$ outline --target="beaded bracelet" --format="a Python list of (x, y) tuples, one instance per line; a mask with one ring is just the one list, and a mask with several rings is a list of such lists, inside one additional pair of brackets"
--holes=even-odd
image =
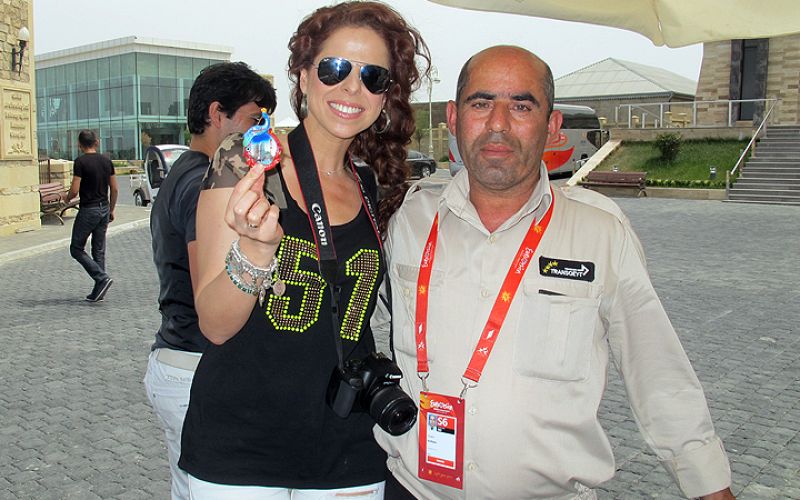
[(278, 262), (277, 256), (273, 258), (269, 266), (264, 268), (252, 264), (242, 252), (239, 243), (239, 238), (232, 243), (226, 258), (226, 271), (233, 284), (242, 291), (250, 295), (258, 296), (259, 305), (263, 306), (267, 290), (271, 288), (276, 296), (282, 296), (285, 291), (285, 284), (277, 275)]

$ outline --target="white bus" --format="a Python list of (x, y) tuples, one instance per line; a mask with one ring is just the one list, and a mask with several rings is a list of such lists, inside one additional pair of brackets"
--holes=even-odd
[[(546, 144), (543, 159), (551, 176), (555, 174), (571, 173), (578, 168), (580, 162), (592, 156), (607, 138), (607, 133), (602, 129), (596, 113), (592, 108), (585, 106), (569, 105), (556, 103), (553, 108), (563, 114), (563, 124), (558, 137)], [(464, 165), (458, 152), (455, 136), (449, 135), (449, 163), (451, 175), (455, 175)]]

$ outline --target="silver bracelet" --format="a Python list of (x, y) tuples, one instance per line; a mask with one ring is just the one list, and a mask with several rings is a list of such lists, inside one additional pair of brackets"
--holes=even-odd
[(226, 258), (226, 271), (233, 284), (247, 294), (257, 296), (259, 301), (259, 305), (262, 306), (266, 296), (267, 290), (272, 289), (275, 295), (282, 296), (285, 291), (285, 284), (277, 275), (278, 260), (276, 255), (271, 262), (266, 268), (253, 265), (242, 252), (239, 243), (239, 238), (232, 243)]

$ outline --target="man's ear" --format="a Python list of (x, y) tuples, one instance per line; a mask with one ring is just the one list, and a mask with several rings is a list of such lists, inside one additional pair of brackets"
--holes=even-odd
[(548, 122), (548, 143), (556, 140), (560, 132), (563, 121), (563, 116), (561, 112), (557, 110), (553, 110), (550, 115)]
[(210, 125), (215, 128), (220, 128), (222, 125), (222, 120), (225, 114), (222, 110), (221, 104), (217, 101), (213, 101), (209, 106), (208, 110)]
[(448, 101), (446, 110), (447, 116), (447, 124), (449, 132), (454, 136), (456, 136), (457, 109), (455, 101), (451, 100)]

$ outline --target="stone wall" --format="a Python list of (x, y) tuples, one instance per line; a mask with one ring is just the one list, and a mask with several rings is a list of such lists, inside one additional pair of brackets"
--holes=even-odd
[[(35, 88), (33, 78), (33, 47), (32, 2), (25, 0), (4, 0), (0, 5), (0, 43), (2, 47), (0, 59), (0, 236), (40, 228), (38, 187), (39, 181), (37, 163), (35, 156), (37, 149), (35, 133)], [(18, 32), (22, 26), (29, 28), (30, 38), (23, 55), (21, 71), (11, 71), (11, 48), (19, 50)]]
[[(731, 40), (703, 43), (703, 56), (696, 97), (697, 101), (724, 100), (730, 100)], [(727, 106), (710, 106), (706, 104), (699, 104), (697, 110), (697, 124), (702, 126), (721, 125), (726, 124), (728, 120)]]
[(773, 112), (774, 116), (772, 123), (778, 123), (788, 125), (800, 124), (800, 35), (790, 35), (770, 39), (768, 76), (766, 93), (768, 97), (777, 97), (780, 101), (779, 105)]
[[(778, 106), (774, 111), (769, 123), (773, 124), (794, 125), (800, 123), (800, 34), (769, 38), (768, 51), (766, 97), (780, 99)], [(732, 45), (731, 41), (705, 43), (700, 77), (696, 96), (697, 100), (724, 100), (731, 99), (731, 65)], [(727, 123), (728, 117), (727, 107), (719, 106), (698, 105), (698, 125), (720, 125)]]

